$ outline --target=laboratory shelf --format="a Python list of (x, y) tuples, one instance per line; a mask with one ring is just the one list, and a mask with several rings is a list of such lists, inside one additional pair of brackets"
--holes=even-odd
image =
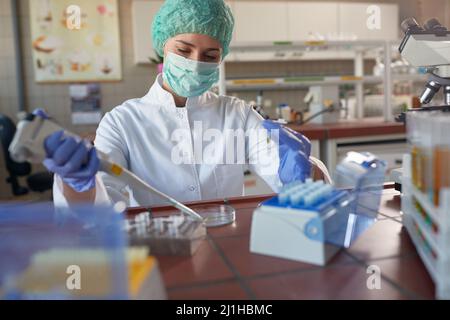
[(351, 75), (344, 76), (316, 76), (296, 77), (274, 78), (259, 78), (239, 79), (227, 80), (226, 83), (227, 90), (235, 92), (240, 91), (267, 90), (277, 90), (284, 89), (282, 90), (294, 89), (307, 88), (311, 86), (324, 85), (337, 85), (363, 83), (379, 83), (382, 81), (381, 77), (370, 76), (366, 77), (359, 77)]
[[(293, 90), (305, 88), (312, 86), (340, 85), (349, 84), (378, 84), (383, 82), (383, 76), (366, 76), (360, 77), (352, 75), (345, 75), (343, 76), (315, 76), (293, 77), (265, 78), (227, 79), (226, 82), (226, 87), (227, 91), (234, 92), (268, 90)], [(410, 75), (400, 74), (392, 76), (393, 81), (407, 81), (418, 82), (426, 81), (426, 76), (421, 74), (412, 74)]]
[[(392, 61), (392, 52), (397, 51), (400, 41), (396, 40), (392, 41), (354, 40), (338, 41), (314, 40), (312, 41), (297, 41), (232, 43), (230, 47), (230, 53), (220, 67), (220, 74), (218, 86), (219, 94), (226, 95), (228, 91), (235, 92), (287, 90), (297, 90), (312, 86), (340, 85), (347, 84), (354, 85), (356, 101), (356, 117), (361, 120), (364, 116), (364, 84), (383, 84), (384, 100), (383, 117), (385, 122), (393, 121), (393, 83), (397, 81), (425, 81), (426, 77), (420, 74), (394, 74), (390, 63), (386, 64), (382, 76), (364, 76), (364, 59), (372, 59), (381, 55), (384, 61)], [(285, 78), (262, 79), (244, 79), (237, 80), (227, 79), (226, 72), (226, 64), (230, 62), (266, 61), (265, 59), (272, 61), (293, 61), (302, 60), (298, 53), (312, 54), (311, 58), (306, 55), (303, 61), (312, 60), (320, 60), (328, 58), (319, 55), (321, 59), (314, 59), (314, 53), (323, 53), (328, 52), (336, 52), (336, 57), (340, 57), (342, 52), (351, 52), (352, 56), (344, 54), (344, 59), (352, 59), (354, 63), (354, 73), (350, 78), (334, 77), (329, 77), (321, 79), (299, 79), (292, 81), (285, 81)], [(260, 54), (264, 55), (263, 60), (259, 60)], [(248, 52), (251, 57), (244, 57)]]
[(375, 48), (382, 47), (388, 44), (396, 46), (400, 43), (397, 41), (389, 41), (357, 40), (342, 41), (338, 40), (334, 41), (320, 40), (313, 40), (311, 41), (289, 41), (267, 42), (256, 42), (246, 43), (244, 42), (231, 44), (230, 48), (230, 52), (270, 52), (280, 50), (286, 51), (309, 50), (312, 48), (323, 49), (343, 49), (362, 50), (366, 50), (369, 48)]

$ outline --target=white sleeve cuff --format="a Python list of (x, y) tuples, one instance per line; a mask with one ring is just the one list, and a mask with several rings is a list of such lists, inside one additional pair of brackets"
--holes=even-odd
[[(54, 176), (53, 193), (53, 199), (55, 207), (68, 207), (69, 204), (63, 192), (63, 183), (62, 179), (59, 175), (55, 174)], [(94, 205), (107, 205), (111, 204), (111, 200), (110, 200), (104, 184), (102, 180), (99, 176), (99, 174), (96, 174), (96, 179), (95, 183), (96, 187), (96, 193), (95, 198)]]
[[(329, 173), (327, 168), (323, 162), (318, 159), (314, 157), (310, 156), (310, 162), (317, 167), (317, 168), (322, 174), (326, 184), (333, 184), (333, 181)], [(313, 172), (312, 173), (313, 175)]]

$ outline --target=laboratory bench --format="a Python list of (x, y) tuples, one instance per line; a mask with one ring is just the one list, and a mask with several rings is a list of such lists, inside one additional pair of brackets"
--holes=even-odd
[(303, 134), (311, 140), (312, 148), (310, 154), (322, 160), (332, 174), (336, 166), (345, 156), (349, 151), (370, 152), (387, 161), (388, 165), (388, 171), (401, 166), (403, 154), (407, 153), (406, 136), (406, 129), (404, 124), (395, 122), (385, 122), (380, 118), (368, 118), (356, 120), (342, 120), (336, 123), (320, 124), (311, 123), (303, 125), (292, 124), (287, 125), (292, 129)]
[[(384, 189), (377, 222), (363, 234), (356, 241), (349, 249), (343, 249), (324, 267), (251, 253), (249, 249), (250, 228), (254, 209), (263, 201), (273, 195), (265, 195), (227, 199), (236, 210), (236, 221), (231, 225), (208, 229), (207, 237), (193, 257), (157, 256), (161, 273), (165, 283), (169, 299), (396, 299), (434, 299), (434, 285), (418, 255), (413, 244), (401, 223), (400, 196), (390, 183)], [(381, 273), (381, 289), (367, 289), (367, 280), (370, 275), (367, 270), (370, 265), (379, 266)], [(155, 215), (166, 215), (174, 211), (168, 206), (151, 209)], [(129, 214), (141, 213), (145, 208), (129, 208)], [(220, 201), (209, 201), (201, 203), (217, 203)]]
[(310, 139), (315, 140), (319, 140), (343, 138), (362, 136), (371, 136), (397, 134), (405, 134), (405, 128), (404, 124), (396, 122), (383, 122), (381, 118), (366, 118), (368, 119), (350, 120), (342, 120), (335, 123), (319, 124), (309, 123), (304, 125), (292, 124), (287, 125), (292, 129), (302, 133)]

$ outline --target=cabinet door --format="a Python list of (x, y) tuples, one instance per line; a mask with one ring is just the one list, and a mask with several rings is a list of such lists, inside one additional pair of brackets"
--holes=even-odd
[[(350, 37), (353, 35), (359, 40), (397, 40), (399, 36), (399, 18), (398, 5), (394, 4), (381, 4), (359, 3), (343, 3), (339, 5), (339, 29), (342, 35), (346, 37)], [(379, 29), (371, 27), (368, 23), (373, 12), (374, 7), (378, 7), (380, 14), (380, 22)]]
[(287, 2), (281, 1), (256, 2), (242, 1), (235, 1), (234, 6), (234, 11), (236, 23), (236, 43), (246, 43), (266, 41), (288, 41), (288, 24), (287, 13), (288, 7)]
[(133, 34), (134, 55), (135, 63), (149, 63), (149, 57), (155, 58), (156, 54), (153, 48), (151, 33), (151, 27), (154, 17), (163, 3), (163, 0), (134, 0), (132, 3), (132, 12)]
[(310, 35), (314, 36), (321, 35), (326, 39), (330, 39), (338, 33), (339, 24), (338, 21), (338, 3), (326, 2), (317, 3), (311, 2), (303, 2), (299, 3), (295, 2), (288, 2), (289, 41), (301, 41), (310, 40)]

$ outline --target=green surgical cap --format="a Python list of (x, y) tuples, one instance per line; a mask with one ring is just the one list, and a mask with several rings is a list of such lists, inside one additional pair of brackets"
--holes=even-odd
[(202, 34), (207, 35), (217, 40), (221, 43), (223, 50), (222, 58), (228, 54), (230, 41), (231, 41), (234, 24), (234, 19), (230, 8), (225, 4), (223, 0), (166, 0), (153, 20), (152, 29), (152, 40), (155, 51), (162, 57), (164, 54), (164, 46), (167, 40), (179, 34), (190, 33)]

